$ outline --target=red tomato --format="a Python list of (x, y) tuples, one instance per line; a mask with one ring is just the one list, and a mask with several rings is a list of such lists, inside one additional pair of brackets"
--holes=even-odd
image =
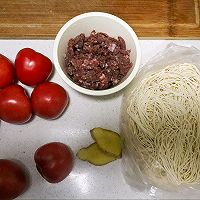
[(5, 88), (0, 91), (0, 119), (10, 123), (18, 123), (18, 124), (27, 122), (31, 117), (32, 113), (31, 104), (30, 100), (25, 91), (23, 87), (18, 85), (12, 85)]
[(31, 95), (31, 101), (33, 110), (35, 114), (42, 118), (50, 119), (54, 119), (60, 116), (68, 104), (69, 102), (69, 97), (67, 93), (64, 89), (64, 88), (57, 84), (52, 82), (44, 82), (46, 83), (42, 83), (35, 87)]
[(0, 159), (0, 199), (3, 200), (8, 200), (13, 199), (17, 197), (23, 193), (26, 188), (28, 184), (27, 177), (26, 179), (26, 174), (24, 170), (21, 166), (14, 162), (9, 160), (4, 159)]
[(34, 158), (36, 165), (37, 169), (44, 179), (51, 183), (57, 183), (65, 179), (70, 173), (73, 167), (73, 157), (71, 152), (68, 146), (62, 143), (58, 142), (53, 142), (44, 145), (37, 149), (35, 153)]
[(26, 85), (31, 86), (37, 85), (38, 84), (46, 80), (50, 75), (52, 71), (52, 64), (50, 59), (40, 53), (37, 52), (32, 49), (28, 48), (23, 48), (25, 49), (20, 50), (17, 55), (15, 60), (16, 74), (17, 77), (19, 81)]
[(13, 83), (14, 79), (14, 67), (10, 60), (1, 54), (0, 55), (0, 89), (4, 88)]

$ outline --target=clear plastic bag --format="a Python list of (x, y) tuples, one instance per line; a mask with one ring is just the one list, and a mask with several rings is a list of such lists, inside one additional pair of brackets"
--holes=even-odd
[[(194, 198), (190, 195), (196, 192), (200, 194), (200, 184), (190, 185), (182, 184), (177, 186), (177, 185), (172, 184), (166, 180), (162, 180), (162, 183), (158, 181), (160, 177), (150, 177), (145, 173), (143, 168), (145, 161), (142, 164), (140, 163), (141, 159), (137, 153), (133, 151), (130, 152), (126, 147), (129, 142), (126, 137), (129, 131), (129, 129), (126, 123), (124, 115), (125, 115), (127, 102), (125, 101), (130, 94), (135, 85), (139, 84), (141, 80), (150, 75), (156, 72), (161, 70), (168, 65), (184, 63), (191, 63), (197, 66), (200, 71), (200, 52), (197, 48), (193, 47), (187, 47), (175, 45), (174, 43), (170, 43), (166, 48), (148, 61), (141, 69), (135, 78), (126, 90), (122, 101), (121, 120), (121, 134), (124, 141), (124, 146), (122, 160), (122, 168), (125, 179), (130, 186), (139, 190), (147, 192), (150, 196), (158, 198), (183, 198), (185, 199)], [(154, 170), (158, 170), (156, 166)]]

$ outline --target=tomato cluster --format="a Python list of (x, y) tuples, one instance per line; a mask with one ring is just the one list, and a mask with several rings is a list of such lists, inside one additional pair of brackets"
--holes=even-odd
[[(4, 56), (0, 54), (0, 115), (0, 119), (9, 123), (14, 123), (19, 124), (27, 122), (33, 114), (35, 114), (42, 118), (49, 119), (54, 119), (59, 117), (63, 112), (67, 106), (69, 102), (69, 97), (67, 92), (61, 86), (56, 83), (51, 82), (47, 82), (47, 80), (50, 76), (53, 70), (53, 66), (51, 60), (44, 55), (29, 48), (24, 48), (17, 53), (14, 65), (10, 60)], [(30, 98), (24, 88), (16, 83), (17, 79), (18, 80), (25, 85), (34, 87)]]
[[(73, 166), (73, 155), (69, 147), (63, 143), (57, 142), (53, 142), (44, 145), (38, 148), (34, 154), (34, 158), (36, 165), (38, 171), (44, 179), (51, 183), (57, 183), (62, 181), (69, 175), (72, 170)], [(10, 200), (15, 198), (22, 194), (29, 186), (28, 178), (28, 174), (25, 169), (22, 165), (12, 160), (4, 159), (0, 159), (0, 200)]]
[[(69, 103), (69, 98), (68, 94), (63, 87), (56, 83), (47, 81), (51, 75), (53, 68), (51, 60), (47, 57), (29, 48), (24, 48), (18, 52), (14, 64), (6, 57), (0, 54), (0, 119), (9, 123), (20, 124), (24, 123), (30, 120), (33, 115), (34, 114), (42, 118), (49, 119), (54, 119), (59, 117), (64, 111)], [(56, 183), (65, 179), (71, 171), (73, 166), (73, 154), (68, 146), (59, 142), (52, 142), (42, 146), (35, 151), (34, 158), (37, 169), (41, 176), (51, 183)], [(22, 194), (28, 186), (28, 180), (26, 170), (18, 163), (16, 161), (4, 159), (0, 159), (0, 200), (6, 200), (13, 199)], [(22, 85), (17, 84), (18, 81), (25, 85), (33, 87), (33, 90), (30, 97)]]

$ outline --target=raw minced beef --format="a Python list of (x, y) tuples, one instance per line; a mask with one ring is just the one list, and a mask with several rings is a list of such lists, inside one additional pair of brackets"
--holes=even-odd
[(110, 88), (118, 84), (122, 79), (128, 72), (132, 65), (130, 61), (130, 50), (126, 50), (126, 45), (124, 40), (122, 37), (118, 37), (118, 39), (113, 38), (104, 33), (92, 31), (89, 37), (86, 37), (83, 33), (69, 40), (67, 48), (66, 59), (65, 57), (66, 67), (66, 72), (73, 82), (85, 88), (95, 90), (100, 90)]

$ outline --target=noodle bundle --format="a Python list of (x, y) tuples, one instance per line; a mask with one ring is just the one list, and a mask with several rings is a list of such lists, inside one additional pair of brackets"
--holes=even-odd
[(133, 87), (126, 100), (126, 101), (123, 119), (126, 127), (124, 134), (125, 142), (127, 151), (136, 159), (142, 172), (146, 174), (152, 181), (162, 181), (162, 183), (172, 183), (178, 185), (185, 183), (186, 184), (191, 184), (200, 183), (200, 72), (195, 65), (187, 63), (182, 64), (176, 64), (165, 67), (164, 69), (151, 75), (144, 77), (143, 80)]

